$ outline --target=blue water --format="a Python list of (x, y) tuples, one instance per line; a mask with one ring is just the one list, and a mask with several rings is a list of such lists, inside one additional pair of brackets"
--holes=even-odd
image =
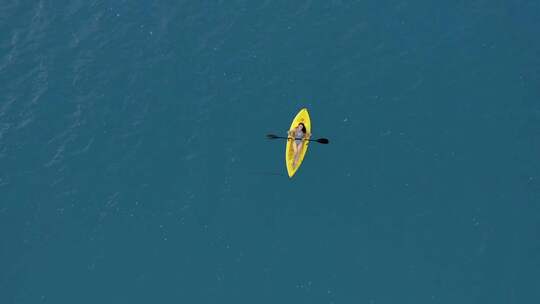
[[(10, 0), (0, 2), (0, 303), (369, 303), (540, 303), (540, 39), (540, 2), (536, 1), (312, 1), (94, 1), (34, 1)], [(293, 179), (286, 178), (284, 141), (264, 139), (267, 133), (284, 135), (298, 109), (310, 109), (314, 138), (329, 137), (330, 145), (312, 143), (302, 166)]]

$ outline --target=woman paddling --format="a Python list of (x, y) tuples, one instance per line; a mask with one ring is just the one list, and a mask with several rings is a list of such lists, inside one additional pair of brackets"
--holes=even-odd
[(304, 141), (305, 140), (310, 138), (311, 134), (307, 132), (305, 125), (303, 123), (299, 123), (297, 127), (289, 131), (289, 140), (294, 140), (293, 145), (292, 143), (294, 154), (293, 162), (291, 167), (295, 168), (302, 150), (303, 149)]

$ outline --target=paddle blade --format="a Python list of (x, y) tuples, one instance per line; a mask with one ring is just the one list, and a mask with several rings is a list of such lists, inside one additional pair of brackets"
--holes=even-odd
[(329, 144), (329, 140), (325, 138), (320, 138), (316, 140), (318, 143), (325, 144)]
[(280, 138), (276, 135), (272, 134), (268, 134), (265, 136), (269, 139), (275, 139)]

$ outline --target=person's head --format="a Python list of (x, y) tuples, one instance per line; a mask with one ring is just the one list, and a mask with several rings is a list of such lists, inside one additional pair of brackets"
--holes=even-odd
[(303, 123), (299, 123), (297, 127), (297, 129), (303, 131), (301, 132), (305, 133), (307, 132), (304, 124)]

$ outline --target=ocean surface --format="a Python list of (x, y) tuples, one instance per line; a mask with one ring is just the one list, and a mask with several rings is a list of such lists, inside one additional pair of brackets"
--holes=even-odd
[[(315, 1), (84, 1), (4, 0), (0, 2), (0, 303), (258, 303), (449, 303), (540, 303), (540, 1), (357, 1), (337, 0)], [(290, 180), (285, 173), (285, 141), (265, 139), (266, 133), (285, 135), (296, 112), (305, 106), (311, 112), (313, 138), (328, 137), (330, 145), (312, 143), (298, 173)]]

